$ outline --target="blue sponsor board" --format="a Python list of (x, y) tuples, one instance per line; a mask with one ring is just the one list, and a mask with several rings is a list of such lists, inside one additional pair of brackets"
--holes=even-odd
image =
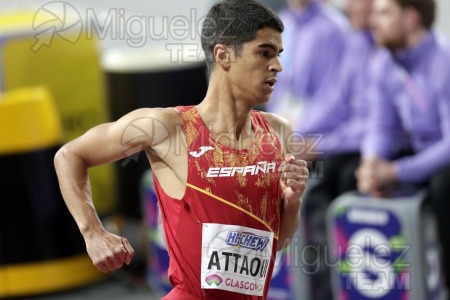
[(382, 208), (374, 208), (353, 206), (338, 208), (334, 213), (334, 225), (332, 231), (334, 242), (332, 252), (337, 265), (337, 281), (340, 286), (338, 300), (371, 300), (375, 299), (392, 300), (406, 300), (411, 299), (411, 280), (410, 263), (408, 259), (409, 245), (406, 244), (401, 223), (398, 217), (390, 211)]
[(144, 218), (146, 227), (147, 239), (147, 283), (153, 290), (162, 295), (165, 295), (170, 292), (173, 288), (168, 279), (167, 273), (169, 265), (169, 256), (158, 225), (158, 203), (153, 183), (153, 179), (150, 171), (144, 173), (141, 183), (141, 191), (142, 205), (144, 213)]
[(289, 258), (289, 251), (285, 251), (288, 252), (283, 254), (279, 251), (279, 256), (276, 260), (269, 291), (268, 296), (268, 300), (292, 300), (296, 299), (294, 295), (293, 282), (294, 281), (292, 271), (294, 269), (289, 267), (292, 259)]

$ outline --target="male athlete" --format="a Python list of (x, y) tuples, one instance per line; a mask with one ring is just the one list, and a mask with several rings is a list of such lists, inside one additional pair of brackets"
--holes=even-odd
[(129, 263), (135, 253), (126, 239), (110, 233), (103, 228), (93, 205), (87, 173), (88, 168), (120, 159), (144, 149), (154, 174), (164, 232), (170, 257), (169, 279), (175, 288), (163, 299), (266, 299), (276, 251), (287, 246), (299, 223), (299, 210), (308, 175), (305, 161), (295, 160), (291, 154), (300, 143), (293, 143), (291, 126), (284, 120), (271, 114), (254, 111), (251, 107), (268, 101), (281, 70), (279, 55), (282, 50), (281, 34), (284, 25), (271, 10), (253, 0), (225, 0), (211, 8), (203, 26), (201, 39), (210, 75), (208, 91), (202, 102), (196, 106), (168, 108), (145, 108), (131, 112), (115, 122), (99, 125), (61, 148), (55, 157), (55, 164), (63, 197), (85, 240), (88, 253), (98, 269), (106, 273)]

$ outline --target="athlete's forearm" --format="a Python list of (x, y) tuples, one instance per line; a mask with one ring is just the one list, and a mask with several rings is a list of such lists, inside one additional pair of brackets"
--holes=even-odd
[(296, 232), (300, 222), (300, 212), (301, 200), (297, 203), (293, 204), (289, 207), (283, 207), (281, 213), (281, 221), (279, 233), (278, 246), (278, 251), (279, 251), (289, 246), (295, 233)]
[(104, 230), (94, 207), (92, 199), (90, 183), (87, 171), (88, 167), (85, 161), (80, 157), (71, 152), (69, 147), (66, 145), (59, 150), (55, 156), (54, 163), (62, 195), (64, 199), (65, 203), (76, 222), (82, 234), (85, 238), (89, 237), (96, 232), (100, 232)]

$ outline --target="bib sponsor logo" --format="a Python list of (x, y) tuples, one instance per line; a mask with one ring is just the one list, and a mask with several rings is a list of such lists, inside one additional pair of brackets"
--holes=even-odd
[(269, 238), (259, 236), (252, 233), (233, 231), (229, 231), (226, 238), (225, 243), (229, 245), (242, 247), (250, 249), (263, 251), (266, 247), (269, 241)]
[(257, 163), (259, 164), (240, 167), (213, 167), (209, 168), (206, 177), (231, 177), (235, 176), (239, 173), (245, 176), (248, 175), (257, 175), (261, 173), (266, 173), (275, 172), (276, 168), (276, 162), (270, 162), (262, 161)]
[(223, 281), (221, 277), (219, 275), (215, 274), (211, 274), (205, 278), (205, 280), (208, 284), (210, 286), (214, 284), (217, 286), (219, 286)]

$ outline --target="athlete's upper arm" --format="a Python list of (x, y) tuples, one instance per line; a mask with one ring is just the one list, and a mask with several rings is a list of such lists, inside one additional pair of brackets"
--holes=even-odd
[(69, 143), (62, 148), (62, 151), (66, 151), (83, 159), (88, 166), (94, 166), (115, 161), (145, 149), (153, 147), (167, 140), (173, 120), (173, 118), (169, 116), (178, 113), (172, 109), (148, 108), (133, 111), (114, 122), (99, 125), (89, 130), (85, 134)]

